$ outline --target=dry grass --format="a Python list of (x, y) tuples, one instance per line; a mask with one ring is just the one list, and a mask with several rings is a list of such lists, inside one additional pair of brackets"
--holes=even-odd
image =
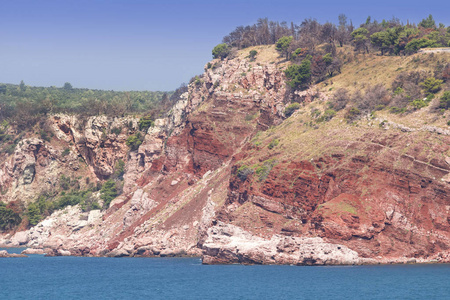
[(450, 62), (450, 53), (420, 53), (409, 56), (383, 56), (372, 54), (361, 54), (353, 56), (352, 52), (346, 48), (344, 55), (352, 61), (345, 63), (342, 69), (342, 73), (330, 79), (325, 83), (318, 85), (324, 90), (334, 90), (341, 87), (354, 91), (360, 89), (364, 89), (369, 85), (383, 84), (385, 87), (390, 88), (395, 77), (402, 72), (423, 71), (429, 73), (431, 77), (438, 63)]
[(290, 62), (286, 62), (284, 58), (280, 57), (279, 53), (275, 49), (275, 45), (263, 45), (259, 46), (255, 46), (243, 49), (238, 51), (237, 56), (240, 60), (248, 57), (250, 51), (255, 50), (258, 52), (255, 58), (254, 63), (263, 65), (268, 64), (276, 64), (280, 67), (284, 67), (290, 64)]

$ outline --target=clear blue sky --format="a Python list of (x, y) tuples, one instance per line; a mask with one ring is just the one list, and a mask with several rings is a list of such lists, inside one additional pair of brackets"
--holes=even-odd
[(306, 18), (315, 18), (320, 22), (331, 21), (337, 24), (337, 16), (343, 12), (357, 27), (370, 15), (374, 19), (380, 20), (395, 17), (417, 23), (431, 13), (436, 21), (450, 26), (450, 1), (388, 1), (384, 0), (372, 1), (340, 1), (332, 0), (312, 1), (290, 0), (188, 0), (184, 1), (178, 0), (102, 0), (0, 0), (0, 83), (18, 83), (22, 80), (28, 85), (43, 86), (61, 86), (68, 81), (75, 87), (120, 90), (173, 90), (196, 74), (202, 73), (203, 67), (211, 58), (211, 50), (223, 37), (240, 25), (254, 24), (258, 18), (267, 17), (272, 20), (300, 23)]

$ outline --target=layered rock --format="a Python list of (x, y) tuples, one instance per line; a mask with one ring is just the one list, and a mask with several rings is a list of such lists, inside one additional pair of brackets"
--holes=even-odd
[[(138, 130), (138, 119), (129, 117), (117, 118), (97, 116), (83, 120), (74, 116), (58, 115), (49, 117), (47, 124), (54, 136), (50, 141), (29, 137), (20, 142), (14, 154), (0, 165), (0, 183), (2, 187), (1, 201), (34, 201), (39, 194), (58, 189), (62, 175), (79, 179), (80, 189), (110, 178), (118, 161), (125, 161), (123, 193), (112, 201), (108, 209), (83, 212), (79, 205), (58, 210), (30, 230), (2, 235), (0, 244), (45, 249), (46, 255), (141, 256), (164, 256), (203, 255), (203, 263), (240, 263), (309, 265), (449, 261), (450, 237), (449, 160), (450, 141), (443, 130), (415, 131), (383, 122), (384, 126), (351, 126), (334, 119), (329, 125), (314, 125), (306, 116), (312, 106), (284, 121), (287, 94), (282, 66), (277, 63), (252, 62), (241, 55), (234, 59), (210, 62), (203, 75), (194, 80), (165, 118), (156, 120), (145, 134), (143, 142), (137, 150), (131, 152), (126, 145), (126, 138)], [(322, 104), (327, 101), (327, 96), (312, 89), (295, 95), (306, 103), (314, 100)]]

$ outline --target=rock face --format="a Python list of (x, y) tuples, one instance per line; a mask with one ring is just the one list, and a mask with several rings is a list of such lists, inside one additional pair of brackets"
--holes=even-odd
[(370, 263), (372, 260), (360, 258), (356, 252), (342, 245), (325, 242), (322, 238), (316, 237), (312, 238), (298, 237), (291, 237), (279, 235), (273, 235), (270, 240), (265, 239), (251, 234), (234, 225), (219, 222), (218, 224), (209, 228), (207, 233), (208, 237), (203, 244), (204, 253), (203, 262), (207, 264), (228, 263), (259, 264), (282, 264), (305, 265), (355, 264)]
[(27, 257), (27, 256), (23, 254), (9, 253), (5, 250), (0, 250), (0, 258), (12, 258), (23, 257)]
[[(112, 201), (108, 209), (83, 212), (79, 205), (67, 207), (54, 213), (30, 229), (0, 236), (0, 245), (38, 248), (50, 256), (74, 255), (119, 257), (130, 256), (166, 256), (202, 255), (204, 263), (286, 264), (303, 265), (348, 264), (437, 261), (450, 263), (450, 167), (446, 153), (450, 154), (450, 139), (437, 131), (405, 131), (394, 128), (350, 127), (340, 128), (338, 122), (319, 130), (299, 126), (305, 122), (295, 115), (284, 121), (286, 92), (284, 73), (277, 64), (252, 62), (242, 56), (231, 60), (213, 61), (202, 76), (192, 82), (165, 119), (158, 119), (145, 135), (143, 142), (136, 151), (130, 151), (126, 144), (127, 137), (138, 130), (138, 119), (129, 117), (117, 118), (98, 116), (83, 120), (74, 116), (58, 115), (50, 116), (46, 122), (54, 136), (50, 142), (28, 136), (19, 143), (13, 155), (1, 158), (0, 167), (1, 200), (5, 202), (32, 202), (38, 195), (60, 188), (62, 175), (77, 179), (81, 189), (111, 177), (119, 161), (124, 161), (123, 193)], [(296, 94), (302, 101), (327, 101), (327, 96), (313, 90)], [(272, 149), (266, 145), (274, 139), (281, 144)]]

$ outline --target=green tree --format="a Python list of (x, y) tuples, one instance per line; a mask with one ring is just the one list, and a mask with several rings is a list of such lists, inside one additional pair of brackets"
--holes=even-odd
[(428, 77), (430, 78), (425, 79), (425, 81), (419, 84), (423, 87), (423, 88), (426, 93), (431, 93), (433, 94), (439, 91), (443, 82), (443, 80), (437, 79), (433, 77)]
[(428, 48), (439, 47), (439, 46), (436, 41), (428, 39), (429, 38), (422, 38), (418, 39), (414, 39), (409, 42), (406, 46), (405, 49), (407, 53), (413, 53), (418, 51), (419, 49), (424, 48)]
[(34, 226), (38, 224), (42, 218), (41, 213), (41, 212), (38, 205), (35, 203), (30, 203), (27, 209), (27, 211), (26, 215), (28, 216), (29, 224), (32, 226)]
[(293, 38), (292, 36), (282, 36), (276, 43), (276, 50), (278, 51), (288, 59), (289, 57), (289, 46), (291, 45)]
[(257, 51), (256, 50), (252, 50), (249, 52), (249, 56), (248, 56), (252, 62), (253, 61), (254, 61), (257, 54)]
[(66, 82), (63, 87), (64, 90), (72, 90), (73, 87), (72, 86), (69, 82)]
[(351, 33), (355, 46), (355, 50), (359, 51), (362, 50), (368, 53), (369, 52), (368, 43), (369, 39), (368, 38), (369, 31), (366, 28), (362, 27), (355, 30)]
[(23, 92), (26, 90), (26, 86), (23, 80), (22, 79), (19, 85), (19, 89), (22, 93)]
[(22, 220), (19, 214), (15, 212), (11, 209), (6, 207), (6, 205), (2, 202), (0, 202), (0, 230), (4, 231), (6, 230), (10, 230), (16, 226), (19, 225)]
[(108, 208), (112, 200), (117, 197), (118, 193), (117, 189), (116, 184), (113, 180), (107, 180), (103, 185), (100, 191), (101, 195), (100, 197), (104, 202), (104, 208)]
[(213, 58), (216, 59), (220, 58), (222, 60), (227, 57), (230, 53), (231, 51), (228, 45), (224, 43), (223, 43), (214, 47), (212, 51)]
[(445, 91), (441, 98), (440, 99), (440, 108), (449, 109), (450, 107), (450, 91)]
[(154, 126), (154, 123), (150, 115), (146, 115), (148, 116), (142, 116), (144, 117), (140, 118), (139, 123), (138, 121), (139, 130), (146, 132), (150, 127)]
[(132, 151), (133, 151), (137, 150), (142, 143), (143, 141), (143, 137), (140, 132), (137, 132), (137, 133), (128, 137), (126, 141), (126, 145), (131, 148), (129, 149)]
[(311, 80), (311, 61), (308, 59), (304, 59), (300, 65), (295, 64), (288, 67), (285, 71), (285, 76), (289, 79), (287, 82), (289, 86), (295, 90), (303, 89), (307, 87)]
[(435, 28), (436, 26), (435, 22), (431, 14), (425, 19), (422, 19), (422, 20), (418, 25), (424, 28)]

